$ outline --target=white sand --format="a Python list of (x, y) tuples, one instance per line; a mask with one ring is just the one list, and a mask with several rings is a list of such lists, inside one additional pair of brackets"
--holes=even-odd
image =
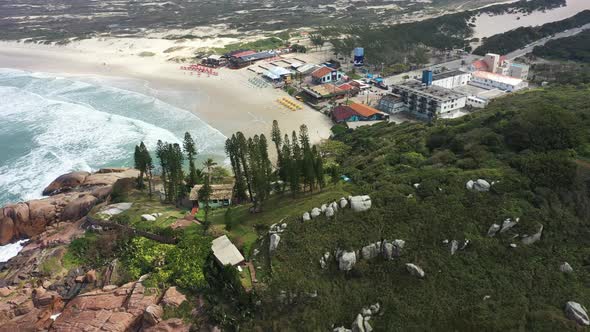
[[(255, 88), (248, 83), (248, 78), (256, 75), (246, 69), (234, 70), (225, 68), (219, 69), (219, 76), (193, 75), (179, 69), (180, 65), (166, 60), (176, 56), (184, 57), (192, 55), (195, 50), (200, 48), (219, 47), (234, 40), (221, 38), (198, 39), (177, 43), (177, 41), (158, 38), (95, 38), (74, 42), (66, 46), (53, 46), (7, 42), (0, 42), (0, 67), (58, 74), (62, 76), (95, 75), (145, 80), (154, 89), (197, 90), (207, 98), (197, 104), (200, 106), (189, 110), (228, 137), (236, 131), (241, 131), (250, 136), (259, 133), (269, 135), (273, 120), (278, 120), (284, 132), (291, 132), (304, 123), (308, 126), (311, 138), (315, 143), (330, 136), (331, 122), (326, 116), (306, 106), (302, 110), (294, 111), (287, 110), (276, 102), (276, 99), (289, 96), (285, 92), (270, 88)], [(164, 53), (167, 49), (178, 46), (185, 47), (174, 52)], [(143, 52), (154, 52), (155, 56), (139, 56)]]

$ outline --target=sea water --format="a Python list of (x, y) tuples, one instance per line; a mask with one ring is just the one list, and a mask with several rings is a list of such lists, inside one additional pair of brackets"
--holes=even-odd
[(92, 171), (104, 167), (132, 167), (134, 147), (142, 141), (153, 152), (158, 140), (181, 144), (185, 132), (189, 131), (195, 140), (201, 155), (223, 161), (225, 136), (190, 112), (159, 99), (150, 94), (114, 87), (105, 81), (58, 77), (52, 74), (34, 73), (10, 69), (0, 69), (0, 206), (7, 203), (39, 198), (44, 187), (59, 175), (72, 171)]

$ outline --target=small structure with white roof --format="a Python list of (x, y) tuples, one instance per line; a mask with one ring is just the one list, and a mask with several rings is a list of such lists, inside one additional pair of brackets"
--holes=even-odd
[(227, 265), (234, 266), (238, 265), (244, 262), (245, 260), (243, 256), (237, 248), (229, 239), (226, 235), (224, 235), (217, 238), (212, 241), (212, 248), (213, 254), (216, 260), (220, 265), (225, 266)]

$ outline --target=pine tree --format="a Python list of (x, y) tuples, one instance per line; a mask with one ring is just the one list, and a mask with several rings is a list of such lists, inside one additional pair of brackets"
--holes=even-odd
[(208, 217), (210, 209), (210, 200), (212, 193), (212, 188), (209, 181), (209, 177), (204, 177), (204, 182), (203, 186), (199, 189), (198, 193), (198, 197), (199, 201), (203, 201), (205, 204), (205, 219), (203, 224), (205, 229), (204, 228), (205, 232), (208, 228), (210, 223), (209, 222)]
[(283, 160), (280, 166), (279, 171), (279, 177), (283, 182), (282, 190), (284, 191), (287, 183), (289, 183), (290, 190), (291, 188), (290, 184), (291, 180), (290, 176), (292, 171), (291, 170), (293, 162), (292, 157), (291, 145), (289, 140), (289, 136), (285, 133), (281, 151), (281, 155), (283, 156)]
[(183, 146), (184, 151), (187, 155), (187, 159), (189, 164), (189, 169), (187, 177), (187, 184), (188, 188), (192, 188), (196, 183), (197, 185), (198, 179), (197, 170), (195, 166), (195, 156), (197, 155), (197, 151), (195, 145), (195, 143), (189, 132), (186, 132), (184, 137)]
[(314, 157), (312, 153), (310, 145), (310, 141), (307, 128), (304, 124), (300, 128), (299, 136), (302, 152), (301, 173), (303, 176), (304, 186), (309, 186), (309, 190), (313, 191), (314, 184), (315, 180), (314, 161)]
[(316, 146), (314, 145), (312, 148), (312, 153), (314, 157), (314, 163), (315, 179), (316, 183), (320, 189), (321, 190), (324, 188), (325, 184), (325, 174), (323, 162), (323, 159)]
[(134, 156), (134, 165), (135, 169), (139, 170), (140, 173), (137, 179), (137, 187), (138, 189), (142, 189), (144, 185), (143, 180), (144, 174), (143, 159), (143, 155), (141, 152), (140, 148), (137, 144), (135, 147)]
[(146, 146), (145, 146), (144, 142), (141, 142), (139, 148), (142, 164), (143, 170), (148, 180), (148, 188), (149, 196), (150, 200), (152, 197), (152, 193), (153, 183), (152, 185), (153, 174), (152, 174), (154, 167), (153, 163), (152, 158)]
[(241, 165), (243, 169), (245, 181), (246, 182), (250, 199), (251, 200), (253, 199), (252, 186), (252, 178), (250, 173), (250, 169), (248, 163), (248, 158), (249, 160), (248, 154), (249, 150), (248, 146), (248, 142), (243, 133), (237, 131), (236, 136), (237, 141), (236, 148), (236, 154), (240, 161)]
[(292, 150), (292, 156), (290, 170), (290, 188), (293, 195), (299, 194), (300, 188), (300, 176), (301, 172), (300, 172), (302, 161), (301, 149), (298, 143), (298, 139), (297, 135), (295, 131), (293, 131), (291, 144)]
[(166, 148), (167, 144), (165, 144), (160, 140), (158, 140), (157, 145), (156, 151), (156, 155), (160, 162), (161, 172), (161, 179), (163, 184), (164, 192), (165, 201), (169, 201), (168, 182), (167, 165)]

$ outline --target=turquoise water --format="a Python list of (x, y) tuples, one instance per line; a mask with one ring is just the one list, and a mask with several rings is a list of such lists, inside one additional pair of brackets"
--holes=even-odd
[(148, 94), (114, 87), (103, 80), (81, 80), (59, 77), (52, 74), (41, 74), (9, 69), (0, 69), (0, 206), (8, 203), (41, 197), (41, 190), (59, 175), (76, 170), (90, 171), (109, 166), (133, 166), (133, 147), (142, 140), (153, 151), (158, 140), (180, 143), (185, 132), (189, 131), (194, 138), (201, 154), (223, 160), (225, 136), (201, 120), (194, 114)]

